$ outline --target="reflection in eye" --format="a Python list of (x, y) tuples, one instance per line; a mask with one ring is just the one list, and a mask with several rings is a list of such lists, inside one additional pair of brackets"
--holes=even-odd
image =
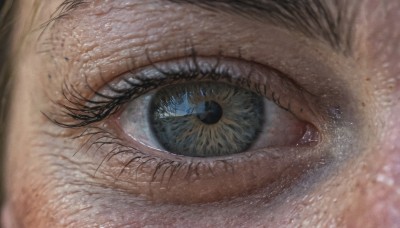
[(263, 114), (264, 106), (262, 98), (251, 92), (246, 90), (220, 83), (206, 82), (194, 84), (182, 84), (161, 89), (155, 96), (151, 105), (150, 112), (150, 117), (153, 130), (161, 144), (166, 149), (174, 153), (188, 156), (201, 157), (217, 156), (233, 154), (241, 152), (249, 147), (255, 140), (260, 133), (263, 122)]
[(92, 133), (86, 130), (80, 137), (90, 137), (85, 141), (93, 144), (106, 145), (114, 144), (114, 148), (105, 152), (105, 161), (121, 154), (128, 154), (127, 160), (121, 169), (126, 182), (133, 183), (133, 187), (124, 187), (136, 194), (147, 195), (153, 200), (185, 203), (208, 202), (243, 195), (278, 181), (294, 179), (310, 167), (310, 162), (320, 160), (321, 154), (306, 148), (314, 146), (318, 140), (318, 132), (313, 124), (318, 122), (306, 93), (279, 72), (264, 66), (242, 60), (223, 58), (197, 58), (189, 59), (185, 58), (156, 64), (129, 72), (106, 85), (90, 100), (84, 99), (71, 88), (66, 96), (71, 105), (63, 107), (71, 118), (71, 122), (57, 122), (63, 126), (84, 127), (105, 121), (111, 124), (106, 124), (105, 134)]

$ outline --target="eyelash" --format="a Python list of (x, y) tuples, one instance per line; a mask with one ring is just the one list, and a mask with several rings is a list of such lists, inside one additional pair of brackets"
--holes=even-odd
[[(138, 73), (131, 71), (129, 73), (135, 75), (129, 77), (135, 79), (135, 83), (126, 78), (122, 79), (130, 87), (122, 89), (115, 88), (109, 83), (104, 86), (116, 95), (111, 96), (98, 91), (90, 86), (86, 80), (86, 85), (98, 100), (90, 99), (83, 96), (73, 87), (64, 82), (62, 93), (65, 99), (69, 104), (59, 104), (64, 110), (63, 114), (67, 115), (72, 121), (60, 121), (54, 118), (50, 118), (51, 121), (60, 126), (68, 128), (77, 128), (84, 127), (103, 120), (117, 112), (124, 104), (150, 91), (158, 88), (162, 85), (167, 85), (172, 83), (176, 83), (193, 80), (208, 80), (215, 81), (224, 80), (229, 83), (236, 84), (241, 86), (246, 85), (247, 87), (255, 89), (258, 94), (266, 96), (268, 92), (271, 94), (271, 100), (286, 111), (291, 111), (291, 105), (290, 100), (285, 107), (281, 104), (280, 97), (275, 91), (268, 91), (265, 86), (262, 88), (253, 84), (249, 78), (253, 70), (251, 67), (246, 77), (234, 80), (228, 69), (219, 70), (219, 64), (224, 57), (218, 55), (216, 63), (212, 68), (204, 71), (199, 65), (198, 58), (195, 50), (193, 48), (190, 56), (192, 64), (194, 62), (194, 67), (190, 64), (190, 60), (184, 61), (182, 65), (171, 67), (167, 65), (167, 69), (163, 70), (152, 61), (147, 53), (147, 57), (151, 70), (156, 70), (159, 75), (163, 75), (161, 79), (144, 78)], [(303, 95), (303, 89), (287, 78), (281, 81), (289, 81), (290, 86), (292, 86)], [(270, 85), (269, 90), (273, 89)], [(276, 72), (279, 76), (281, 73)], [(304, 110), (301, 107), (301, 112)]]
[[(148, 78), (140, 71), (132, 70), (120, 81), (125, 83), (125, 87), (120, 88), (111, 82), (104, 86), (108, 92), (98, 91), (85, 82), (87, 87), (94, 96), (90, 99), (85, 97), (73, 87), (64, 82), (63, 95), (68, 104), (59, 104), (67, 118), (63, 118), (62, 121), (44, 114), (54, 123), (62, 127), (85, 129), (73, 139), (84, 139), (82, 146), (75, 154), (82, 152), (87, 152), (94, 148), (96, 152), (107, 146), (111, 146), (96, 169), (95, 174), (105, 162), (120, 154), (129, 154), (130, 158), (122, 167), (117, 179), (121, 176), (130, 164), (137, 163), (136, 172), (148, 162), (157, 161), (151, 180), (160, 179), (164, 182), (166, 173), (171, 169), (166, 184), (168, 185), (175, 172), (186, 169), (186, 178), (190, 178), (193, 174), (198, 175), (198, 169), (203, 168), (211, 170), (221, 164), (227, 172), (236, 173), (229, 160), (217, 159), (213, 162), (198, 160), (186, 160), (176, 157), (172, 159), (164, 158), (143, 152), (139, 149), (126, 144), (124, 140), (105, 126), (99, 128), (95, 123), (101, 122), (116, 113), (127, 103), (150, 91), (169, 84), (193, 80), (206, 80), (217, 81), (224, 80), (228, 82), (253, 89), (257, 93), (271, 99), (279, 106), (287, 111), (291, 111), (291, 100), (286, 101), (286, 106), (283, 106), (279, 95), (274, 90), (273, 85), (265, 86), (257, 85), (249, 79), (253, 72), (253, 68), (257, 63), (249, 62), (250, 68), (247, 76), (235, 78), (230, 71), (229, 67), (221, 69), (221, 63), (226, 60), (232, 60), (221, 55), (215, 58), (215, 64), (209, 66), (205, 69), (201, 67), (202, 63), (193, 48), (190, 56), (177, 64), (166, 64), (161, 67), (158, 63), (153, 62), (147, 53), (149, 64), (148, 70), (158, 74), (158, 78)], [(296, 92), (293, 96), (303, 96), (306, 91), (303, 90), (292, 81), (273, 69), (268, 69), (270, 73), (275, 73), (279, 80), (271, 82), (279, 86)], [(302, 112), (308, 107), (302, 107), (298, 110)], [(239, 57), (234, 61), (245, 61)]]

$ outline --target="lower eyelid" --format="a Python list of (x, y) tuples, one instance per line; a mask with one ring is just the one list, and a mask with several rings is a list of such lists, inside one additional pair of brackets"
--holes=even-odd
[(107, 167), (100, 167), (99, 173), (104, 171), (100, 169), (111, 167), (119, 167), (118, 169), (106, 170), (109, 176), (111, 171), (115, 179), (112, 184), (120, 189), (138, 196), (142, 196), (154, 202), (165, 202), (181, 204), (204, 203), (230, 199), (240, 196), (244, 196), (261, 191), (263, 187), (276, 188), (281, 188), (285, 185), (289, 186), (292, 182), (326, 158), (324, 153), (321, 153), (321, 148), (299, 148), (284, 148), (269, 150), (258, 150), (230, 157), (222, 157), (218, 160), (206, 158), (187, 158), (167, 154), (154, 156), (150, 154), (131, 149), (122, 156), (116, 156), (107, 161)]

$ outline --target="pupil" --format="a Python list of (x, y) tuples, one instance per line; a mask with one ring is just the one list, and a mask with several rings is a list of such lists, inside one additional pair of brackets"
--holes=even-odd
[(204, 123), (209, 125), (217, 123), (221, 118), (223, 113), (222, 107), (216, 102), (214, 101), (206, 101), (203, 103), (199, 104), (196, 108), (197, 117)]
[(213, 157), (230, 155), (246, 151), (257, 139), (264, 125), (264, 101), (262, 97), (248, 90), (228, 84), (220, 82), (198, 82), (190, 83), (174, 84), (160, 89), (154, 96), (151, 101), (149, 109), (149, 121), (152, 128), (152, 132), (156, 138), (157, 142), (166, 150), (174, 154), (193, 157)]

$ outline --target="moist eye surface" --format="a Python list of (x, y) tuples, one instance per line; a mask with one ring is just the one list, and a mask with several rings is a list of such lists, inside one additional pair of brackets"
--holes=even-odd
[(180, 155), (196, 157), (206, 157), (221, 156), (239, 153), (248, 149), (257, 139), (262, 129), (264, 121), (264, 103), (262, 97), (248, 90), (224, 83), (216, 82), (198, 82), (196, 83), (187, 83), (168, 86), (161, 89), (156, 93), (150, 105), (150, 112), (149, 117), (153, 132), (161, 145), (170, 152)]

